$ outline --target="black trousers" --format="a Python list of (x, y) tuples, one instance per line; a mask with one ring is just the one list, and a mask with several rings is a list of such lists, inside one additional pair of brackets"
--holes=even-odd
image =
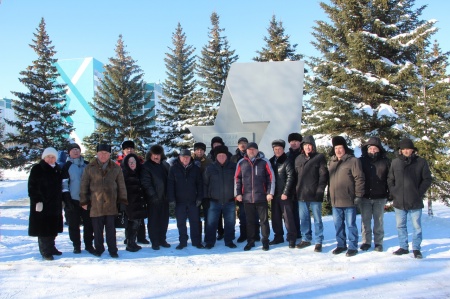
[(277, 196), (272, 200), (271, 205), (272, 228), (275, 235), (274, 238), (276, 240), (284, 240), (283, 218), (286, 227), (287, 233), (287, 239), (291, 241), (295, 241), (297, 234), (297, 229), (295, 223), (293, 212), (293, 201), (289, 199), (281, 200), (281, 196)]
[(112, 215), (107, 215), (109, 216), (91, 217), (94, 233), (94, 242), (97, 253), (102, 253), (105, 251), (104, 242), (104, 237), (103, 233), (105, 230), (106, 238), (106, 242), (108, 247), (108, 251), (110, 254), (117, 253), (118, 250), (116, 240), (116, 231), (114, 221), (116, 216)]
[(168, 228), (169, 220), (169, 202), (163, 202), (162, 203), (152, 204), (148, 205), (148, 231), (150, 240), (153, 246), (159, 246), (162, 244), (166, 243), (166, 237)]
[[(239, 225), (240, 233), (240, 237), (247, 239), (247, 219), (243, 202), (237, 202), (239, 209), (238, 217), (239, 219), (240, 227)], [(259, 219), (255, 217), (254, 222), (255, 220), (255, 226), (254, 224), (255, 232), (256, 236), (259, 236), (260, 232), (259, 221)]]
[(270, 228), (268, 218), (268, 201), (258, 203), (244, 203), (244, 207), (246, 215), (247, 221), (247, 243), (255, 243), (257, 225), (255, 224), (259, 218), (262, 235), (261, 241), (263, 244), (267, 242), (267, 244), (270, 234)]
[(199, 217), (198, 208), (194, 202), (190, 203), (176, 203), (175, 214), (176, 212), (177, 225), (179, 233), (179, 238), (180, 244), (186, 246), (188, 238), (189, 238), (187, 232), (186, 220), (189, 219), (190, 231), (190, 236), (192, 241), (192, 245), (195, 246), (201, 244), (201, 236), (199, 232)]
[(72, 200), (73, 209), (65, 209), (66, 215), (68, 221), (69, 231), (69, 237), (73, 244), (74, 248), (81, 248), (81, 238), (80, 236), (81, 232), (80, 227), (82, 218), (83, 222), (83, 240), (86, 248), (92, 248), (93, 246), (94, 235), (91, 218), (89, 215), (90, 210), (85, 210), (79, 205), (79, 201), (75, 200)]
[(38, 242), (40, 254), (43, 256), (47, 256), (51, 255), (55, 248), (55, 240), (56, 236), (49, 236), (45, 237), (38, 237)]

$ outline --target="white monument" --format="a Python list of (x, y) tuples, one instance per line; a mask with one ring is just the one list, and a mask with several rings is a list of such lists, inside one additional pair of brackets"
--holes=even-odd
[(233, 154), (237, 146), (237, 142), (240, 137), (245, 137), (249, 140), (257, 143), (260, 151), (264, 152), (268, 159), (273, 155), (271, 142), (276, 139), (283, 139), (287, 142), (286, 151), (289, 147), (287, 141), (288, 135), (293, 132), (300, 132), (301, 126), (302, 103), (304, 72), (304, 61), (284, 61), (277, 62), (235, 63), (231, 65), (218, 113), (213, 126), (195, 126), (189, 128), (196, 142), (204, 142), (209, 148), (211, 139), (215, 136), (220, 136)]

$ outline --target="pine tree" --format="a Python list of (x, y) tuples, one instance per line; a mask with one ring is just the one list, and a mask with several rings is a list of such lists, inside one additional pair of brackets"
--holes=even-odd
[(36, 33), (33, 34), (35, 38), (30, 46), (36, 53), (38, 57), (26, 70), (19, 72), (22, 77), (18, 80), (24, 84), (29, 92), (11, 92), (21, 100), (13, 100), (13, 107), (18, 121), (5, 120), (7, 123), (17, 129), (17, 134), (8, 133), (6, 143), (14, 144), (8, 148), (8, 155), (11, 159), (9, 166), (29, 169), (31, 162), (38, 161), (43, 150), (48, 147), (53, 147), (57, 149), (65, 149), (69, 143), (68, 139), (70, 134), (74, 130), (72, 125), (65, 120), (76, 112), (66, 110), (66, 103), (65, 84), (59, 84), (55, 81), (59, 75), (54, 64), (58, 61), (53, 57), (57, 54), (46, 31), (44, 18), (42, 18)]
[[(404, 124), (403, 129), (407, 136), (416, 140), (415, 145), (419, 150), (419, 155), (427, 160), (433, 175), (433, 182), (432, 186), (429, 190), (429, 200), (434, 199), (438, 199), (450, 205), (450, 198), (448, 194), (450, 187), (450, 159), (448, 155), (448, 150), (450, 147), (450, 142), (448, 137), (450, 133), (450, 84), (448, 80), (449, 76), (446, 72), (448, 65), (448, 58), (450, 52), (442, 53), (436, 40), (431, 50), (428, 50), (429, 41), (424, 38), (421, 52), (417, 54), (417, 63), (409, 69), (415, 74), (414, 79), (411, 78), (408, 91), (411, 95), (408, 100), (397, 104), (395, 107), (401, 116), (401, 120)], [(431, 214), (431, 200), (429, 204)]]
[(285, 34), (285, 29), (284, 29), (282, 21), (277, 21), (275, 15), (273, 15), (268, 29), (268, 37), (263, 37), (266, 44), (261, 51), (255, 51), (259, 55), (252, 59), (259, 62), (276, 61), (283, 61), (287, 60), (296, 61), (300, 60), (304, 56), (295, 53), (297, 44), (291, 45), (289, 41), (290, 36)]
[(312, 33), (316, 40), (313, 44), (323, 57), (311, 59), (311, 66), (315, 73), (312, 77), (307, 78), (307, 88), (311, 93), (310, 103), (312, 107), (311, 112), (304, 114), (305, 120), (310, 126), (306, 133), (332, 135), (346, 133), (350, 139), (366, 139), (370, 136), (377, 135), (392, 148), (396, 145), (402, 133), (396, 128), (397, 118), (391, 104), (404, 101), (409, 97), (408, 88), (411, 73), (406, 71), (410, 65), (414, 65), (416, 57), (421, 45), (417, 42), (419, 38), (432, 34), (432, 22), (426, 22), (419, 19), (424, 7), (413, 9), (414, 0), (330, 0), (331, 4), (320, 3), (332, 22), (317, 21)]
[(194, 73), (196, 65), (194, 51), (194, 47), (186, 44), (186, 36), (179, 22), (176, 29), (172, 36), (173, 49), (169, 47), (169, 53), (166, 53), (165, 64), (167, 77), (162, 85), (163, 95), (160, 101), (160, 109), (158, 112), (158, 119), (160, 130), (160, 143), (166, 147), (166, 152), (170, 156), (176, 148), (192, 146), (192, 137), (187, 128), (189, 121), (192, 117), (192, 108), (194, 105), (194, 100), (197, 96), (195, 90), (197, 82), (194, 78)]
[(140, 68), (126, 50), (121, 34), (119, 37), (115, 50), (116, 56), (109, 58), (109, 64), (104, 65), (105, 71), (93, 99), (93, 103), (90, 104), (95, 113), (94, 117), (97, 127), (93, 133), (84, 139), (84, 144), (92, 151), (99, 142), (106, 142), (112, 145), (114, 150), (118, 151), (123, 140), (130, 140), (134, 141), (138, 150), (143, 151), (154, 141), (153, 134), (156, 130), (152, 123), (155, 118), (150, 116), (152, 109), (142, 109), (150, 103), (151, 93), (147, 92), (143, 78), (144, 74)]
[(197, 67), (197, 74), (201, 79), (197, 82), (203, 89), (199, 96), (198, 108), (194, 110), (196, 112), (195, 121), (195, 125), (213, 125), (225, 87), (226, 81), (231, 64), (237, 61), (239, 57), (235, 54), (235, 50), (231, 50), (226, 37), (221, 34), (226, 30), (219, 27), (219, 15), (214, 11), (210, 18), (212, 27), (209, 28), (208, 39), (209, 41), (207, 45), (203, 46)]

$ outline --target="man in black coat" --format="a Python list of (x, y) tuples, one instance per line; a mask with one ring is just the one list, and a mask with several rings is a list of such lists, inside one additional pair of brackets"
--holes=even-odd
[(410, 217), (413, 227), (412, 246), (414, 257), (420, 259), (423, 257), (420, 251), (421, 247), (422, 237), (421, 217), (424, 206), (423, 201), (426, 192), (431, 185), (432, 181), (432, 177), (427, 161), (417, 155), (417, 151), (411, 139), (405, 138), (399, 142), (399, 156), (392, 161), (388, 176), (388, 184), (390, 193), (393, 198), (393, 204), (395, 209), (399, 243), (400, 248), (392, 253), (396, 255), (409, 254), (407, 224), (407, 217)]
[(179, 245), (175, 248), (179, 250), (187, 247), (188, 234), (187, 233), (186, 220), (189, 219), (191, 241), (192, 239), (192, 245), (200, 249), (204, 248), (201, 242), (201, 237), (199, 227), (199, 212), (198, 208), (202, 202), (203, 196), (203, 187), (202, 176), (200, 168), (194, 164), (191, 153), (188, 149), (182, 149), (179, 156), (173, 163), (169, 170), (167, 193), (170, 204), (175, 205), (175, 212), (179, 234)]
[(315, 247), (314, 252), (322, 252), (322, 244), (324, 237), (323, 233), (322, 210), (322, 204), (324, 196), (324, 191), (328, 183), (328, 171), (326, 159), (324, 155), (317, 152), (315, 141), (313, 136), (306, 136), (303, 140), (303, 153), (298, 156), (295, 161), (295, 170), (297, 178), (296, 187), (296, 192), (299, 205), (301, 226), (301, 230), (303, 235), (303, 240), (296, 247), (300, 249), (310, 246), (312, 241), (312, 232), (310, 208), (314, 219)]
[(216, 238), (215, 234), (220, 214), (223, 213), (224, 223), (224, 236), (225, 246), (232, 248), (238, 247), (233, 242), (235, 235), (235, 225), (236, 219), (234, 193), (234, 177), (236, 164), (228, 160), (228, 148), (225, 146), (219, 146), (215, 148), (216, 161), (207, 167), (204, 173), (204, 196), (210, 199), (206, 228), (205, 241), (207, 250), (213, 248), (216, 242)]
[[(294, 164), (295, 164), (295, 159), (301, 154), (302, 150), (302, 142), (303, 138), (301, 134), (295, 132), (288, 134), (288, 142), (290, 146), (289, 151), (288, 149), (287, 155), (288, 159)], [(297, 232), (297, 238), (301, 238), (302, 237), (301, 230), (299, 210), (299, 203), (296, 199), (293, 202), (293, 211), (295, 224)]]
[(371, 137), (362, 147), (362, 156), (359, 158), (361, 162), (365, 176), (365, 194), (358, 206), (361, 213), (361, 222), (362, 244), (360, 247), (361, 250), (366, 251), (371, 247), (372, 237), (372, 226), (371, 228), (372, 217), (374, 224), (373, 228), (374, 242), (375, 246), (374, 250), (378, 252), (383, 252), (384, 226), (384, 208), (389, 195), (387, 183), (387, 177), (390, 165), (390, 161), (385, 154), (386, 152), (382, 146), (380, 138), (376, 137)]
[(170, 167), (166, 160), (163, 147), (159, 145), (153, 145), (147, 154), (146, 161), (143, 165), (141, 173), (141, 181), (142, 185), (148, 205), (148, 229), (150, 240), (152, 244), (152, 249), (159, 250), (161, 246), (168, 249), (170, 245), (166, 240), (169, 221), (169, 203), (166, 194), (168, 173)]
[(294, 191), (295, 181), (294, 167), (292, 161), (288, 159), (284, 149), (286, 144), (284, 140), (279, 139), (272, 141), (272, 147), (275, 155), (269, 160), (275, 175), (275, 193), (271, 205), (272, 228), (275, 235), (273, 240), (268, 245), (273, 245), (283, 243), (284, 239), (283, 218), (287, 231), (287, 238), (289, 242), (289, 248), (295, 248), (295, 244), (297, 232), (294, 219), (293, 210)]

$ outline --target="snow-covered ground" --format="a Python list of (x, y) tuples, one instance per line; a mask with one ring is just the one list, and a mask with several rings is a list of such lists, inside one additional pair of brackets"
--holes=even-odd
[(72, 253), (73, 248), (68, 236), (67, 227), (56, 239), (57, 248), (63, 252), (63, 256), (55, 256), (55, 261), (43, 261), (39, 253), (36, 238), (27, 236), (29, 208), (28, 204), (26, 175), (22, 173), (15, 176), (7, 172), (4, 177), (11, 179), (0, 182), (0, 298), (222, 298), (450, 298), (450, 208), (438, 203), (434, 205), (434, 217), (429, 217), (424, 209), (422, 221), (423, 225), (422, 260), (414, 259), (412, 253), (405, 256), (395, 256), (391, 253), (398, 248), (398, 243), (394, 213), (385, 213), (385, 251), (381, 253), (370, 250), (349, 258), (343, 254), (336, 256), (330, 253), (336, 246), (332, 217), (324, 217), (325, 235), (323, 253), (314, 253), (313, 246), (303, 249), (289, 249), (286, 243), (270, 247), (268, 252), (262, 251), (260, 243), (249, 252), (242, 251), (245, 244), (239, 244), (237, 249), (228, 249), (221, 240), (212, 250), (200, 250), (190, 246), (180, 251), (174, 249), (179, 240), (175, 220), (170, 221), (168, 241), (173, 247), (154, 251), (148, 244), (138, 253), (127, 252), (123, 244), (124, 234), (123, 229), (117, 231), (120, 259), (112, 259), (105, 253), (100, 259), (83, 251), (79, 256)]

